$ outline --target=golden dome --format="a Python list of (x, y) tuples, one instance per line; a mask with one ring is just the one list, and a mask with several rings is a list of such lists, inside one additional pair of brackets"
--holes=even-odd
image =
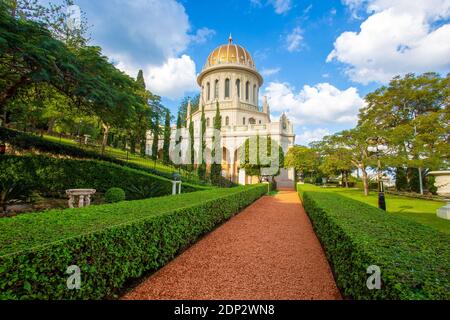
[(238, 45), (232, 43), (232, 39), (230, 35), (229, 44), (222, 45), (217, 48), (210, 54), (204, 67), (204, 69), (220, 65), (227, 64), (237, 64), (249, 67), (249, 68), (256, 69), (254, 62), (251, 56), (248, 51), (244, 48)]

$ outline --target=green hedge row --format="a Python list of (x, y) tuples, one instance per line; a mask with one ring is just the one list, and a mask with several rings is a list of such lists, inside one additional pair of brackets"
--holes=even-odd
[[(0, 140), (9, 143), (17, 150), (21, 150), (21, 151), (34, 149), (44, 153), (49, 153), (53, 155), (67, 156), (75, 158), (99, 160), (109, 162), (139, 170), (149, 173), (164, 177), (168, 179), (172, 179), (172, 174), (143, 166), (137, 164), (124, 161), (105, 155), (103, 155), (97, 152), (76, 147), (60, 143), (49, 141), (40, 137), (10, 129), (0, 127)], [(191, 182), (186, 179), (182, 177), (183, 181)], [(195, 181), (192, 183), (196, 183), (200, 181)]]
[[(145, 272), (157, 270), (171, 260), (182, 250), (194, 243), (197, 239), (253, 202), (267, 192), (267, 185), (257, 185), (249, 187), (239, 187), (227, 189), (216, 189), (194, 193), (91, 207), (79, 209), (52, 211), (17, 216), (9, 219), (0, 219), (0, 299), (98, 299), (115, 296), (128, 280), (142, 276)], [(66, 285), (70, 275), (66, 273), (68, 266), (77, 265), (81, 270), (81, 286), (79, 290), (69, 290)]]
[[(23, 194), (27, 194), (29, 190), (36, 191), (45, 196), (65, 196), (65, 189), (92, 188), (102, 193), (113, 187), (118, 187), (125, 190), (127, 199), (140, 199), (168, 195), (172, 193), (172, 184), (170, 180), (138, 170), (106, 162), (94, 160), (78, 160), (40, 156), (15, 156), (1, 155), (0, 160), (0, 189), (6, 189), (18, 186)], [(191, 192), (201, 190), (198, 187), (184, 183), (182, 187), (183, 192)]]
[[(318, 191), (307, 191), (313, 189), (305, 185), (298, 185), (298, 189), (306, 210), (312, 221), (315, 231), (325, 249), (327, 256), (334, 271), (337, 283), (344, 295), (357, 299), (450, 299), (450, 236), (425, 226), (401, 217), (390, 215), (379, 209), (358, 201), (336, 194)], [(382, 286), (380, 290), (369, 290), (366, 284), (368, 277), (367, 268), (372, 265), (380, 266)]]

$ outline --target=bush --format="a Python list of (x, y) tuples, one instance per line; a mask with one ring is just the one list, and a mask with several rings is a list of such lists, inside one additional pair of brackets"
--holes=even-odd
[[(124, 190), (130, 200), (169, 195), (172, 191), (172, 184), (170, 180), (144, 172), (106, 162), (93, 160), (80, 160), (53, 158), (42, 156), (27, 156), (21, 157), (2, 155), (0, 159), (0, 172), (9, 172), (6, 177), (0, 174), (0, 185), (3, 189), (3, 180), (7, 178), (28, 186), (31, 191), (36, 191), (44, 196), (57, 197), (66, 197), (65, 189), (93, 188), (102, 194), (112, 187), (119, 187)], [(184, 183), (182, 188), (183, 192), (189, 192), (201, 190), (200, 188)]]
[(105, 201), (109, 203), (114, 203), (124, 201), (126, 197), (125, 192), (123, 189), (119, 188), (109, 188), (105, 194)]
[(436, 187), (435, 182), (436, 184), (436, 180), (435, 176), (431, 175), (428, 175), (426, 178), (426, 183), (428, 191), (433, 195), (437, 195), (438, 188)]
[[(337, 194), (317, 191), (317, 188), (299, 185), (298, 188), (306, 210), (311, 219), (317, 234), (324, 247), (329, 261), (334, 271), (337, 283), (344, 295), (357, 299), (450, 299), (450, 236), (428, 227), (401, 217), (390, 215), (379, 209), (366, 204)], [(368, 275), (367, 268), (372, 265), (378, 265), (381, 269), (382, 290), (369, 290), (366, 285)]]
[[(0, 299), (98, 299), (114, 297), (127, 281), (142, 276), (145, 272), (154, 271), (163, 266), (200, 237), (250, 204), (267, 192), (266, 184), (256, 186), (209, 190), (201, 192), (136, 201), (128, 201), (112, 204), (65, 210), (55, 210), (18, 216), (6, 219), (0, 219)], [(70, 265), (77, 265), (81, 270), (81, 290), (67, 290), (66, 283), (69, 276), (66, 271)]]

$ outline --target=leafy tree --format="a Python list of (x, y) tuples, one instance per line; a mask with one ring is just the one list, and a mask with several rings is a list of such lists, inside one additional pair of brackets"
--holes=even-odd
[(443, 78), (438, 73), (427, 73), (420, 75), (408, 74), (403, 77), (396, 77), (387, 85), (366, 96), (367, 106), (361, 109), (359, 125), (374, 126), (390, 143), (391, 155), (382, 161), (396, 167), (403, 166), (419, 168), (444, 168), (448, 165), (450, 132), (448, 111), (450, 95), (450, 76)]
[(190, 116), (189, 126), (189, 130), (190, 148), (190, 164), (189, 168), (191, 172), (194, 168), (195, 162), (195, 145), (194, 147), (195, 139), (194, 124), (192, 118), (192, 113)]
[(340, 147), (326, 146), (321, 150), (323, 157), (322, 163), (319, 168), (321, 172), (325, 174), (332, 175), (340, 174), (342, 178), (342, 183), (345, 187), (349, 187), (349, 175), (351, 171), (354, 167), (351, 160), (352, 159), (351, 154), (348, 149)]
[(346, 130), (331, 136), (325, 138), (324, 140), (327, 145), (332, 146), (336, 149), (344, 150), (348, 150), (344, 159), (349, 159), (352, 166), (360, 170), (362, 174), (362, 179), (364, 188), (364, 192), (366, 196), (369, 194), (369, 186), (367, 169), (370, 165), (375, 166), (373, 156), (369, 153), (367, 149), (369, 145), (367, 140), (375, 135), (374, 134), (370, 127), (366, 127), (362, 125), (350, 130)]
[(205, 155), (206, 143), (205, 139), (206, 131), (206, 120), (205, 116), (204, 107), (202, 107), (201, 116), (201, 129), (200, 140), (200, 144), (199, 153), (200, 151), (199, 159), (201, 159), (201, 162), (197, 169), (199, 178), (204, 181), (205, 179), (206, 181), (206, 162)]
[[(65, 86), (72, 82), (78, 83), (82, 80), (87, 80), (81, 78), (80, 66), (74, 54), (61, 42), (54, 39), (49, 32), (41, 25), (28, 21), (20, 20), (16, 20), (9, 15), (2, 4), (0, 12), (0, 44), (1, 48), (0, 53), (0, 108), (3, 108), (19, 91), (27, 88), (36, 83), (48, 83), (64, 93), (66, 93)], [(1, 110), (1, 115), (4, 115), (5, 110)], [(3, 119), (4, 124), (7, 119)]]
[[(284, 168), (285, 162), (283, 150), (280, 145), (269, 136), (261, 138), (258, 134), (256, 137), (252, 137), (246, 140), (241, 148), (240, 161), (240, 168), (246, 169), (246, 174), (250, 176), (258, 176), (260, 182), (262, 180), (263, 175), (273, 177), (280, 174), (280, 169)], [(278, 157), (272, 157), (272, 152), (278, 150)], [(251, 145), (256, 146), (256, 150), (251, 150)], [(262, 146), (266, 146), (266, 150), (261, 150)], [(273, 163), (271, 162), (276, 159), (279, 163)], [(252, 159), (255, 155), (256, 152), (256, 159)]]
[(294, 168), (298, 174), (301, 174), (304, 178), (308, 175), (312, 175), (318, 172), (320, 163), (320, 157), (319, 153), (315, 150), (307, 147), (301, 146), (294, 146), (288, 150), (287, 154), (286, 154), (284, 163), (285, 167)]
[(85, 13), (80, 10), (80, 17), (71, 16), (69, 8), (75, 5), (73, 0), (63, 0), (60, 4), (50, 3), (46, 6), (42, 5), (40, 1), (36, 0), (1, 0), (9, 10), (12, 17), (24, 20), (27, 20), (39, 23), (49, 30), (54, 38), (63, 42), (71, 48), (79, 48), (86, 45), (90, 39), (87, 35), (89, 28)]

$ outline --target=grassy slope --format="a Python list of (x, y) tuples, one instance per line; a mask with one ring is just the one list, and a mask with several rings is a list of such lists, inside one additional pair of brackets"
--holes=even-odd
[[(450, 234), (450, 221), (439, 218), (436, 215), (436, 210), (446, 204), (444, 202), (429, 200), (416, 199), (407, 197), (392, 195), (386, 195), (387, 212), (394, 215), (402, 216), (420, 223), (434, 228), (445, 233)], [(366, 197), (361, 190), (355, 189), (331, 188), (321, 188), (311, 185), (306, 186), (312, 190), (318, 190), (338, 193), (342, 195), (368, 204), (377, 207), (378, 205), (377, 193), (371, 192), (369, 196)]]
[[(159, 171), (168, 173), (172, 173), (176, 171), (173, 167), (167, 166), (158, 161), (155, 162), (149, 159), (144, 159), (137, 155), (133, 155), (130, 153), (128, 153), (128, 162), (134, 163), (154, 169)], [(108, 147), (106, 149), (106, 154), (112, 157), (123, 160), (127, 161), (127, 155), (126, 151), (119, 149)], [(55, 136), (44, 135), (44, 138), (50, 141), (64, 144), (77, 147), (81, 146), (75, 141), (70, 139), (54, 137)], [(92, 146), (88, 149), (95, 151), (101, 151), (97, 148)], [(80, 147), (86, 148), (85, 144)]]
[(100, 229), (128, 223), (149, 216), (148, 211), (152, 212), (150, 216), (157, 215), (173, 210), (191, 206), (219, 197), (239, 192), (246, 188), (252, 187), (241, 187), (208, 190), (192, 193), (133, 201), (127, 201), (114, 204), (62, 210), (52, 210), (40, 213), (25, 214), (10, 218), (0, 219), (0, 256), (25, 249), (72, 237), (77, 235), (90, 233)]

